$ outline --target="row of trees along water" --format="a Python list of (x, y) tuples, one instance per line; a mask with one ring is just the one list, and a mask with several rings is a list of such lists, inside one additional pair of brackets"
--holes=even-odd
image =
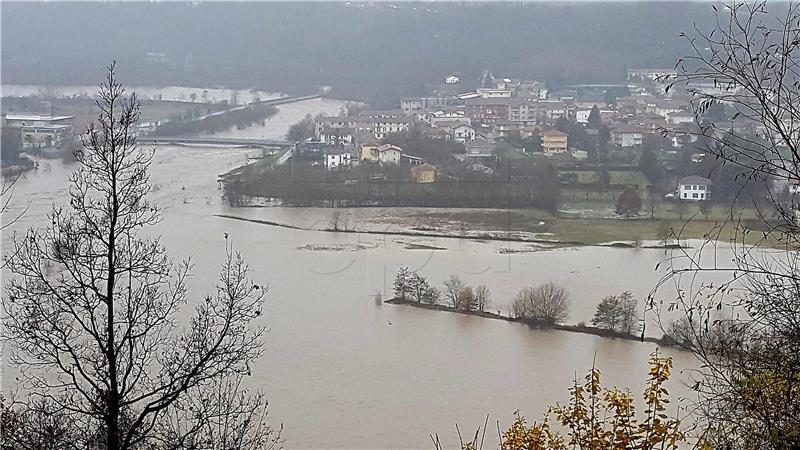
[(181, 136), (205, 134), (211, 134), (227, 130), (235, 126), (239, 129), (261, 122), (277, 113), (277, 107), (262, 103), (254, 103), (243, 107), (239, 107), (224, 111), (197, 117), (191, 115), (173, 119), (162, 123), (152, 131), (153, 136)]
[(524, 160), (510, 164), (492, 174), (475, 173), (464, 164), (463, 174), (457, 177), (440, 176), (434, 183), (418, 183), (411, 178), (407, 167), (362, 162), (359, 166), (348, 170), (334, 171), (308, 164), (288, 164), (257, 174), (234, 175), (225, 180), (225, 188), (228, 200), (250, 197), (279, 198), (286, 204), (296, 206), (414, 206), (441, 207), (486, 207), (535, 208), (557, 212), (559, 193), (558, 170), (548, 162)]
[[(438, 305), (454, 310), (465, 312), (489, 312), (491, 308), (491, 293), (487, 285), (469, 286), (458, 275), (451, 275), (444, 281), (442, 289), (432, 285), (429, 280), (418, 272), (402, 266), (395, 275), (393, 283), (393, 300), (430, 305)], [(532, 324), (551, 325), (563, 324), (570, 316), (570, 298), (567, 289), (551, 282), (539, 285), (522, 288), (512, 300), (508, 309), (511, 318), (520, 319)], [(610, 295), (601, 299), (591, 322), (593, 326), (609, 331), (613, 335), (619, 334), (630, 335), (638, 330), (639, 319), (637, 301), (630, 292), (626, 291), (618, 295)], [(581, 323), (577, 326), (584, 329), (587, 324)], [(502, 314), (498, 308), (497, 315)]]

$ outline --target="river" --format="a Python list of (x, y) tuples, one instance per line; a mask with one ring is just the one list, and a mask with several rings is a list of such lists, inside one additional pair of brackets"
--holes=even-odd
[[(252, 149), (158, 147), (150, 176), (155, 187), (151, 198), (163, 209), (163, 220), (155, 229), (175, 259), (191, 256), (195, 264), (191, 295), (198, 298), (211, 289), (224, 253), (226, 232), (249, 261), (255, 281), (270, 284), (266, 299), (267, 351), (255, 367), (250, 382), (267, 393), (273, 423), (284, 422), (287, 448), (430, 448), (429, 433), (439, 433), (445, 445), (457, 447), (456, 422), (471, 435), (487, 414), (508, 427), (517, 408), (532, 420), (540, 418), (547, 406), (566, 399), (573, 376), (585, 374), (595, 359), (606, 386), (628, 387), (639, 393), (647, 375), (647, 360), (656, 345), (553, 330), (533, 330), (519, 324), (392, 305), (375, 305), (371, 296), (378, 290), (389, 292), (393, 273), (401, 264), (419, 270), (438, 285), (453, 272), (470, 284), (487, 284), (500, 308), (523, 286), (552, 280), (568, 287), (572, 300), (571, 322), (588, 321), (601, 296), (630, 290), (641, 299), (656, 281), (655, 264), (664, 257), (663, 251), (589, 247), (501, 255), (498, 243), (440, 238), (434, 244), (447, 250), (408, 249), (408, 241), (432, 242), (418, 238), (329, 233), (281, 228), (216, 217), (227, 214), (311, 225), (325, 223), (331, 211), (317, 208), (230, 208), (223, 205), (215, 177), (245, 162)], [(24, 174), (15, 187), (12, 210), (29, 209), (3, 237), (3, 249), (8, 250), (8, 234), (45, 223), (52, 203), (64, 203), (67, 175), (74, 168), (52, 160), (40, 160), (40, 169)], [(226, 136), (282, 138), (289, 125), (309, 113), (337, 113), (344, 103), (321, 99), (279, 106), (279, 112), (263, 125), (227, 132)], [(676, 379), (668, 385), (675, 395), (686, 396), (689, 390), (679, 382), (681, 371), (695, 364), (688, 354), (667, 349), (662, 352), (674, 358)], [(354, 249), (341, 251), (318, 251), (299, 248), (310, 244)], [(3, 389), (13, 386), (13, 367), (3, 373)], [(491, 424), (485, 448), (493, 448), (498, 438)]]

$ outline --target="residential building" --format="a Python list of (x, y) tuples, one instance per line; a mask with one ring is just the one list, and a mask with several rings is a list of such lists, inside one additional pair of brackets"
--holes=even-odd
[(323, 117), (316, 122), (316, 139), (327, 142), (331, 145), (356, 144), (356, 136), (365, 133), (370, 133), (374, 139), (383, 139), (389, 134), (402, 132), (408, 129), (412, 122), (402, 110), (390, 110), (386, 111), (371, 111), (365, 112), (355, 117)]
[(542, 147), (545, 155), (553, 155), (566, 153), (568, 148), (568, 135), (560, 130), (552, 129), (542, 133)]
[(672, 114), (676, 113), (683, 112), (688, 105), (685, 102), (671, 99), (667, 99), (655, 98), (647, 103), (645, 108), (646, 112), (653, 113), (665, 118)]
[(469, 159), (493, 158), (497, 149), (496, 143), (482, 138), (477, 138), (467, 144), (465, 155)]
[(445, 83), (448, 84), (456, 84), (460, 82), (460, 78), (457, 76), (453, 75), (449, 75), (445, 77)]
[(493, 123), (500, 120), (509, 120), (509, 98), (474, 98), (464, 100), (465, 110), (465, 115), (473, 120), (479, 121), (483, 123)]
[(354, 136), (355, 132), (355, 128), (346, 128), (326, 128), (318, 129), (316, 136), (316, 140), (317, 140), (331, 146), (350, 145), (354, 144), (355, 140)]
[(701, 201), (706, 200), (709, 198), (711, 191), (712, 181), (706, 178), (694, 175), (680, 179), (678, 185), (678, 197), (680, 200), (693, 201)]
[(683, 110), (679, 111), (673, 112), (667, 115), (667, 122), (673, 125), (686, 124), (691, 124), (695, 122), (695, 117), (693, 113)]
[(542, 124), (553, 125), (560, 118), (569, 116), (569, 109), (566, 104), (560, 101), (551, 101), (539, 101), (536, 106), (537, 108), (537, 123)]
[(342, 147), (340, 148), (334, 148), (328, 149), (325, 153), (325, 164), (327, 169), (331, 170), (343, 167), (349, 167), (355, 162), (355, 158), (352, 157), (352, 147)]
[(452, 137), (454, 141), (459, 142), (463, 144), (473, 141), (476, 137), (476, 131), (471, 125), (465, 124), (453, 128)]
[(577, 123), (584, 124), (588, 124), (590, 113), (591, 115), (591, 109), (580, 109), (575, 111), (575, 119)]
[(537, 120), (537, 107), (535, 103), (519, 98), (513, 98), (509, 100), (508, 106), (509, 110), (508, 115), (508, 120), (516, 122), (531, 123), (535, 123)]
[(475, 91), (479, 94), (480, 98), (488, 99), (493, 98), (511, 98), (511, 90), (504, 89), (488, 88), (479, 88)]
[(401, 99), (401, 110), (406, 114), (423, 113), (431, 109), (436, 108), (447, 107), (448, 99), (444, 97), (412, 97), (410, 98), (405, 98)]
[(418, 127), (418, 129), (422, 135), (430, 139), (438, 140), (447, 141), (451, 140), (452, 135), (448, 128), (428, 127)]
[(437, 111), (430, 114), (428, 118), (428, 121), (432, 127), (436, 127), (445, 128), (445, 127), (454, 128), (461, 125), (470, 125), (472, 120), (463, 113), (462, 112), (448, 111)]
[(401, 148), (390, 144), (366, 144), (361, 146), (361, 159), (384, 164), (388, 163), (400, 165), (403, 152)]
[(541, 134), (540, 129), (536, 127), (532, 126), (528, 126), (521, 129), (520, 130), (520, 137), (523, 139), (529, 139), (533, 138), (533, 137)]
[(498, 121), (494, 123), (493, 130), (498, 137), (507, 137), (513, 135), (518, 135), (521, 129), (523, 128), (522, 123), (518, 122), (506, 121)]
[(610, 131), (612, 144), (622, 147), (628, 147), (641, 146), (643, 142), (644, 132), (641, 127), (630, 126), (626, 124), (613, 126)]
[(375, 118), (373, 124), (373, 134), (376, 139), (384, 139), (387, 135), (402, 132), (408, 130), (411, 124), (410, 120), (403, 118)]

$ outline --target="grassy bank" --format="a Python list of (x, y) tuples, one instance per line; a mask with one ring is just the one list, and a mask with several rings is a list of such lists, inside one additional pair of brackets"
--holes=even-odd
[[(607, 245), (614, 242), (625, 242), (620, 247), (633, 247), (637, 241), (661, 241), (664, 223), (647, 219), (585, 219), (557, 218), (545, 212), (532, 210), (444, 209), (398, 208), (384, 208), (381, 215), (363, 219), (377, 227), (382, 227), (388, 224), (394, 225), (391, 231), (362, 227), (340, 230), (307, 230), (345, 233), (426, 237), (457, 238), (492, 241), (542, 243), (552, 247)], [(715, 221), (692, 220), (666, 222), (669, 227), (683, 239), (704, 239), (713, 231), (720, 241), (732, 240), (736, 228), (730, 224), (725, 225)], [(293, 225), (255, 219), (242, 218), (232, 215), (219, 215), (225, 218), (296, 229), (305, 229)], [(747, 242), (764, 244), (762, 233), (751, 233), (746, 238)], [(676, 245), (648, 244), (642, 248), (672, 248)]]
[[(691, 217), (688, 213), (683, 220), (679, 216), (661, 219), (657, 214), (655, 221), (644, 217), (633, 219), (580, 218), (556, 216), (546, 211), (526, 209), (426, 209), (404, 211), (401, 218), (383, 215), (376, 221), (412, 227), (422, 226), (430, 230), (489, 230), (515, 232), (537, 233), (542, 239), (578, 245), (594, 245), (616, 241), (629, 241), (662, 240), (666, 229), (671, 230), (683, 239), (701, 239), (712, 233), (717, 233), (720, 240), (731, 240), (736, 230), (725, 215), (729, 212), (720, 208), (707, 220), (701, 215)], [(748, 242), (754, 243), (764, 237), (759, 233), (751, 233), (746, 238)], [(757, 228), (754, 220), (751, 227)]]
[(660, 338), (656, 338), (637, 336), (596, 327), (581, 325), (566, 325), (535, 322), (526, 319), (510, 317), (495, 313), (488, 312), (459, 310), (449, 306), (438, 304), (427, 304), (404, 300), (398, 298), (394, 298), (383, 302), (388, 304), (401, 305), (422, 309), (447, 312), (509, 322), (525, 324), (532, 328), (549, 329), (587, 334), (603, 337), (653, 343), (664, 346), (672, 346), (671, 341)]

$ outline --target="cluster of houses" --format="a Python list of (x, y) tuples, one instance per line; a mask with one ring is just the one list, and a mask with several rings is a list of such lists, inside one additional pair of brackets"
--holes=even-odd
[[(314, 138), (298, 145), (298, 152), (317, 152), (328, 169), (350, 167), (362, 161), (418, 167), (428, 165), (396, 146), (379, 143), (389, 135), (413, 129), (430, 139), (457, 142), (464, 145), (464, 155), (454, 155), (460, 159), (478, 163), (497, 158), (499, 149), (506, 147), (511, 136), (524, 143), (537, 137), (543, 155), (576, 162), (588, 158), (588, 149), (578, 148), (567, 133), (555, 128), (562, 118), (583, 126), (587, 136), (598, 139), (602, 127), (609, 144), (623, 149), (641, 147), (649, 136), (663, 137), (663, 130), (670, 129), (667, 145), (675, 150), (693, 145), (697, 140), (697, 119), (690, 106), (690, 98), (685, 90), (668, 93), (665, 87), (678, 74), (670, 69), (636, 69), (628, 71), (627, 82), (615, 85), (581, 85), (558, 91), (550, 91), (540, 81), (509, 78), (496, 78), (487, 71), (475, 85), (468, 85), (457, 75), (447, 75), (441, 82), (427, 85), (427, 96), (401, 98), (397, 109), (365, 111), (352, 116), (321, 117), (316, 119)], [(673, 197), (681, 200), (700, 201), (710, 198), (711, 180), (682, 179)], [(610, 99), (605, 94), (613, 89), (624, 94)], [(702, 159), (702, 154), (692, 155), (698, 161)]]
[[(365, 112), (351, 117), (325, 117), (317, 120), (315, 141), (334, 147), (348, 145), (356, 147), (382, 140), (389, 134), (401, 132), (413, 127), (431, 139), (459, 142), (466, 146), (465, 157), (478, 159), (492, 157), (505, 138), (513, 135), (523, 139), (540, 138), (543, 154), (550, 156), (564, 155), (580, 159), (586, 156), (586, 149), (575, 148), (567, 134), (554, 128), (562, 117), (585, 126), (588, 135), (599, 135), (598, 122), (589, 124), (593, 108), (598, 112), (600, 121), (608, 130), (610, 143), (622, 148), (641, 146), (648, 135), (660, 134), (663, 129), (671, 129), (671, 146), (678, 148), (692, 144), (698, 138), (691, 132), (696, 123), (687, 96), (666, 95), (664, 87), (676, 71), (663, 69), (637, 69), (629, 71), (627, 83), (616, 85), (583, 85), (552, 93), (539, 81), (496, 77), (486, 71), (477, 87), (471, 89), (456, 75), (448, 75), (441, 83), (428, 85), (428, 96), (402, 98), (397, 109)], [(630, 93), (608, 104), (602, 94), (610, 89), (620, 89)]]

